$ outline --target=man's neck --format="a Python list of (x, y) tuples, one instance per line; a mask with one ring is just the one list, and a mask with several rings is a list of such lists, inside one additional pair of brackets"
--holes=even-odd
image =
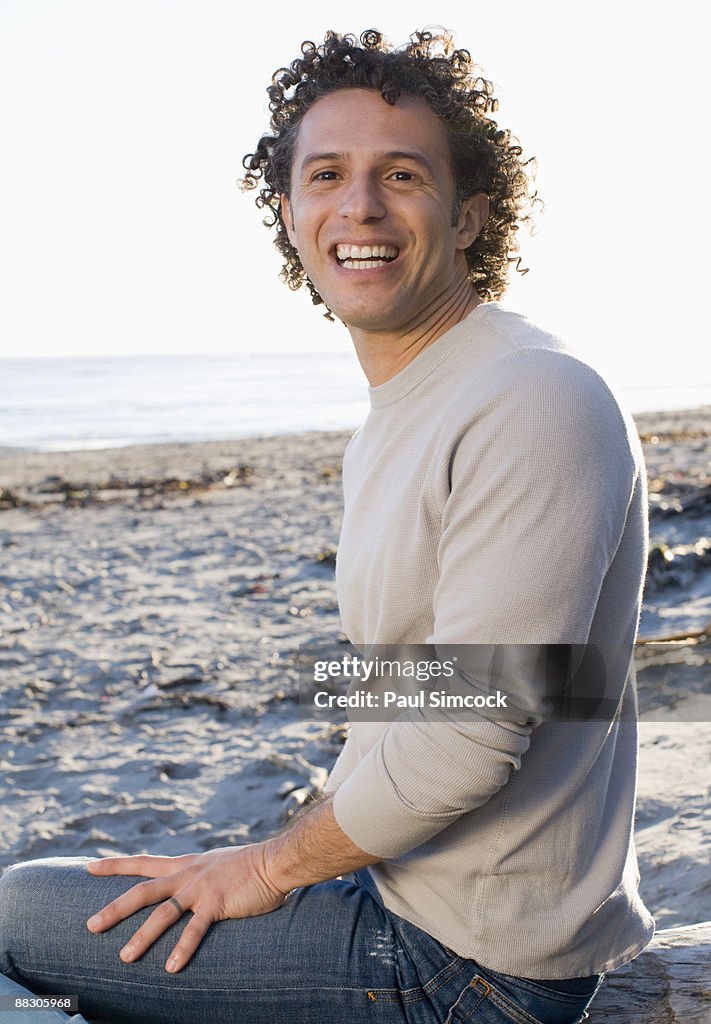
[(442, 301), (441, 297), (429, 307), (425, 308), (413, 322), (397, 332), (385, 331), (368, 331), (352, 326), (348, 327), (361, 365), (371, 387), (385, 383), (401, 371), (424, 350), (468, 315), (482, 300), (468, 279), (464, 279), (455, 290)]

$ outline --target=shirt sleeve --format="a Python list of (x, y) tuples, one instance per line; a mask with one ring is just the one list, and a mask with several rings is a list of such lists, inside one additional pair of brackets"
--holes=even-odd
[(334, 813), (340, 826), (362, 850), (385, 859), (401, 856), (490, 799), (520, 767), (533, 729), (547, 716), (540, 676), (534, 669), (537, 645), (587, 643), (602, 587), (623, 533), (639, 469), (621, 411), (608, 388), (594, 371), (570, 355), (550, 350), (525, 350), (503, 358), (491, 369), (477, 407), (452, 428), (446, 455), (434, 469), (431, 484), (441, 508), (441, 535), (438, 552), (439, 576), (433, 596), (433, 631), (427, 640), (438, 652), (450, 645), (510, 644), (505, 680), (513, 710), (472, 715), (470, 720), (425, 721), (417, 712), (390, 724), (334, 794)]

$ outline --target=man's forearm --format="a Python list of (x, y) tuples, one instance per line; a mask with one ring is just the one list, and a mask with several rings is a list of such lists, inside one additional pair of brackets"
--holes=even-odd
[(304, 814), (290, 827), (264, 844), (264, 865), (267, 876), (272, 885), (284, 893), (294, 888), (327, 880), (378, 862), (381, 858), (366, 853), (350, 840), (337, 823), (332, 807), (333, 799), (330, 795)]

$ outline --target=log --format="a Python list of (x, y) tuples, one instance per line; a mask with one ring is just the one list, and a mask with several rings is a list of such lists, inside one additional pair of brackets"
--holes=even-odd
[(608, 975), (590, 1007), (588, 1024), (694, 1024), (711, 1024), (711, 921), (690, 926), (668, 929), (657, 932), (649, 946), (632, 962)]

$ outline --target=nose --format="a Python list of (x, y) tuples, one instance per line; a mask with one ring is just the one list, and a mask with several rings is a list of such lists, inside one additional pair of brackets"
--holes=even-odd
[(386, 210), (377, 182), (367, 175), (359, 175), (352, 178), (343, 190), (340, 211), (341, 216), (345, 217), (357, 223), (364, 223), (371, 220), (376, 220), (385, 216)]

